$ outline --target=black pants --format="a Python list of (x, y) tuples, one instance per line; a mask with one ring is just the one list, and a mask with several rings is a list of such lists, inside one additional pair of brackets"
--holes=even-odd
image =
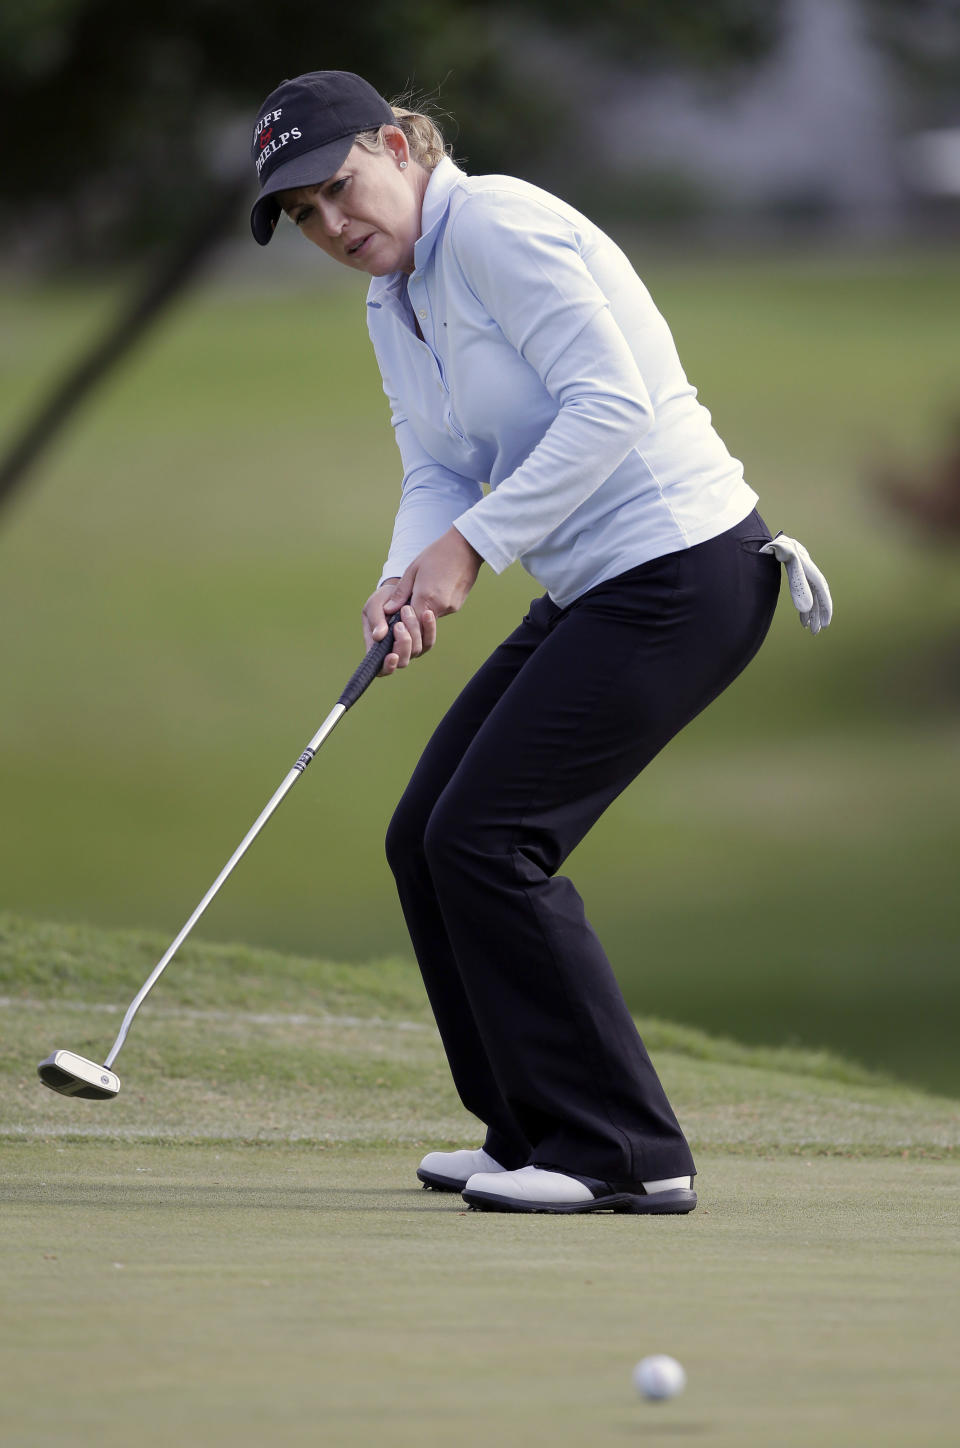
[(461, 1101), (487, 1126), (485, 1147), (503, 1166), (547, 1165), (623, 1185), (694, 1172), (692, 1156), (575, 888), (556, 871), (606, 808), (671, 738), (737, 676), (758, 649), (770, 625), (779, 591), (780, 564), (757, 551), (770, 534), (757, 513), (716, 539), (649, 562), (594, 588), (563, 609), (544, 596), (467, 684), (428, 743), (388, 829), (387, 852), (416, 954)]

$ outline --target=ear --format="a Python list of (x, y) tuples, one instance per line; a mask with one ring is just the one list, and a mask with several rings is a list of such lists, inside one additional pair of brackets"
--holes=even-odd
[(410, 158), (409, 144), (402, 130), (396, 126), (385, 126), (382, 133), (385, 146), (388, 152), (396, 162), (409, 162)]

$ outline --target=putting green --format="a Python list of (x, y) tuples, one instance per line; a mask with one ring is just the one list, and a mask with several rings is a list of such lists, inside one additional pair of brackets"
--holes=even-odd
[[(507, 1216), (466, 1212), (458, 1198), (419, 1191), (413, 1171), (424, 1149), (477, 1139), (455, 1097), (416, 974), (396, 960), (351, 967), (249, 949), (190, 942), (138, 1019), (118, 1064), (123, 1089), (111, 1103), (65, 1099), (38, 1084), (34, 1064), (57, 1045), (97, 1057), (115, 1034), (122, 1002), (157, 955), (153, 937), (0, 919), (0, 1145), (4, 1166), (0, 1188), (0, 1442), (4, 1448), (259, 1447), (263, 1443), (402, 1448), (659, 1444), (687, 1438), (719, 1448), (952, 1446), (960, 1404), (953, 1329), (959, 1297), (960, 1120), (956, 1102), (904, 1088), (827, 1054), (748, 1047), (654, 1020), (640, 1025), (698, 1158), (701, 1205), (689, 1218)], [(690, 1374), (685, 1395), (664, 1405), (638, 1401), (630, 1380), (634, 1362), (654, 1351), (676, 1355)]]
[[(960, 1168), (954, 1161), (711, 1156), (701, 1160), (701, 1208), (687, 1219), (513, 1217), (464, 1212), (458, 1199), (415, 1189), (415, 1152), (285, 1146), (249, 1147), (34, 1142), (7, 1146), (2, 1231), (5, 1448), (191, 1444), (373, 1445), (602, 1444), (696, 1442), (730, 1448), (751, 1445), (952, 1445), (960, 1402), (952, 1332), (960, 1288), (956, 1251)], [(681, 1359), (690, 1375), (686, 1393), (670, 1403), (638, 1401), (629, 1376), (638, 1357), (663, 1350)]]

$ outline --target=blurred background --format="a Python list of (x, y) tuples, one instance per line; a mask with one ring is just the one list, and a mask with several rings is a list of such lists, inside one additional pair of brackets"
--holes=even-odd
[[(909, 1080), (960, 1093), (957, 870), (960, 839), (960, 366), (960, 8), (954, 0), (483, 0), (369, 0), (354, 10), (290, 0), (34, 0), (0, 10), (0, 64), (8, 136), (0, 185), (0, 680), (0, 909), (30, 917), (154, 928), (172, 938), (327, 712), (362, 652), (358, 609), (378, 578), (399, 490), (398, 460), (365, 327), (364, 280), (334, 267), (284, 224), (268, 250), (251, 241), (249, 135), (261, 99), (284, 77), (324, 66), (360, 71), (387, 95), (426, 98), (467, 170), (518, 173), (591, 212), (625, 247), (671, 325), (687, 372), (760, 497), (767, 523), (804, 539), (834, 588), (835, 625), (812, 640), (784, 596), (769, 642), (744, 677), (656, 761), (569, 862), (634, 1009), (751, 1041), (827, 1046)], [(428, 661), (373, 690), (338, 732), (204, 919), (197, 933), (352, 961), (410, 953), (382, 852), (383, 830), (430, 726), (537, 589), (517, 567), (499, 578), (487, 573)]]

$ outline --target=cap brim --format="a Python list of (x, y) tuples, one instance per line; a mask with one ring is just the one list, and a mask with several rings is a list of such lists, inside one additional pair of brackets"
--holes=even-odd
[(351, 150), (356, 137), (352, 133), (310, 152), (297, 156), (274, 171), (260, 193), (251, 211), (251, 230), (256, 241), (265, 247), (271, 239), (283, 209), (276, 198), (278, 193), (296, 188), (321, 184), (337, 170)]

